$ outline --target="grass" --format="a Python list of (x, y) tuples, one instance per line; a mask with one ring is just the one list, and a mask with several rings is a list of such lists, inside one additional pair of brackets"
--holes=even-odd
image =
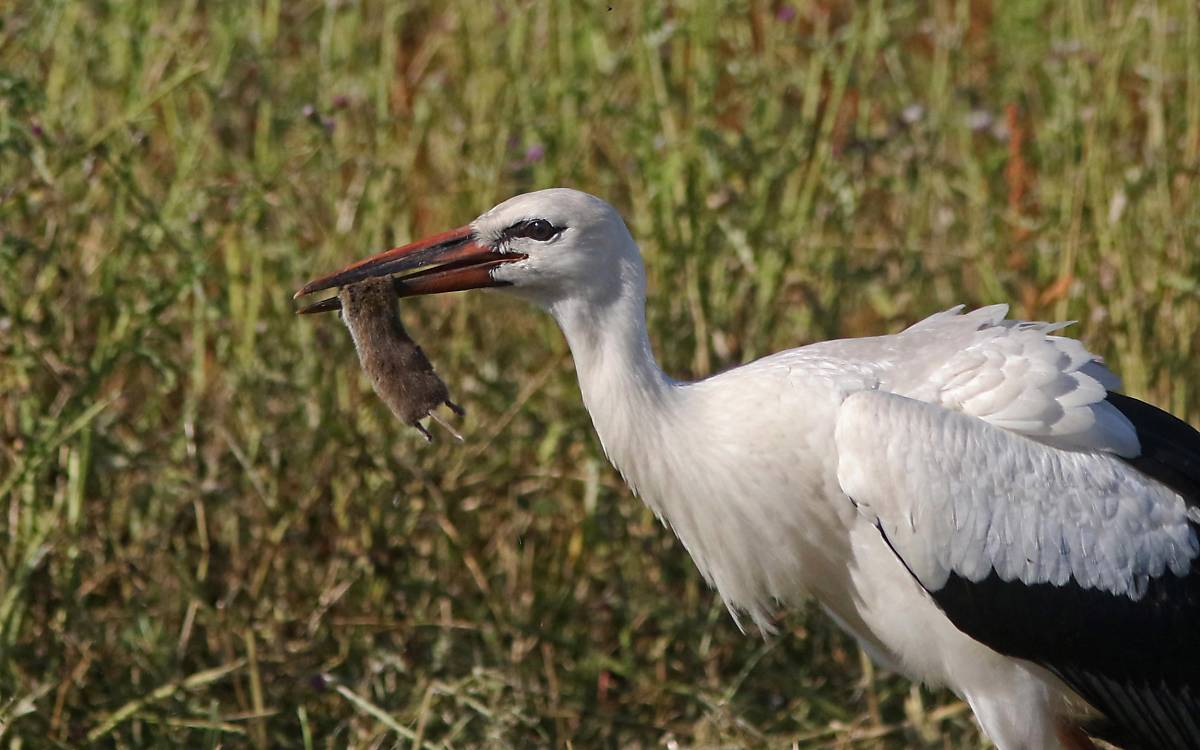
[(766, 2), (374, 2), (17, 2), (0, 7), (0, 733), (9, 748), (102, 747), (981, 747), (984, 743), (957, 699), (876, 671), (812, 604), (781, 617), (782, 637), (742, 636), (674, 541), (607, 468), (580, 403), (567, 348), (550, 321), (501, 295), (461, 295), (409, 304), (408, 319), (469, 415), (465, 444), (426, 444), (388, 415), (354, 365), (349, 338), (333, 319), (296, 319), (289, 294), (304, 280), (376, 249), (464, 222), (507, 195), (552, 184), (581, 187), (613, 201), (642, 243), (650, 275), (649, 324), (661, 361), (676, 376), (695, 376), (814, 339), (895, 330), (941, 307), (1010, 300), (1021, 317), (1080, 319), (1074, 331), (1124, 373), (1127, 389), (1197, 421), (1200, 410), (1200, 12), (1194, 2)]

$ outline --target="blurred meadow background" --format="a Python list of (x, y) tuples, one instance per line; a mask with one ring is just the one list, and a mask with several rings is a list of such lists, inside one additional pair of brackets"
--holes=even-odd
[(779, 617), (780, 636), (742, 635), (676, 543), (606, 465), (579, 399), (569, 354), (551, 320), (500, 294), (455, 295), (406, 304), (408, 323), (469, 413), (464, 442), (425, 443), (375, 399), (336, 318), (296, 318), (290, 293), (314, 274), (429, 232), (461, 224), (510, 194), (556, 185), (580, 187), (615, 203), (642, 244), (650, 276), (649, 321), (659, 360), (677, 377), (697, 377), (779, 349), (825, 338), (893, 331), (946, 306), (1011, 301), (1019, 317), (1080, 320), (1072, 330), (1124, 374), (1127, 390), (1198, 422), (1200, 405), (1200, 7), (1192, 0), (1113, 2), (1034, 0), (652, 2), (648, 0), (178, 2), (17, 0), (0, 5), (0, 741), (4, 747), (387, 748), (615, 747), (965, 748), (986, 746), (959, 701), (875, 670), (812, 604)]

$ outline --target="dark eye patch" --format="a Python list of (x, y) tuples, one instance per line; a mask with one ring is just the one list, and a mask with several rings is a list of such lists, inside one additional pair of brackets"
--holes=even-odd
[(563, 231), (563, 228), (555, 226), (545, 219), (533, 219), (519, 222), (508, 228), (505, 232), (506, 238), (528, 238), (537, 241), (547, 241)]

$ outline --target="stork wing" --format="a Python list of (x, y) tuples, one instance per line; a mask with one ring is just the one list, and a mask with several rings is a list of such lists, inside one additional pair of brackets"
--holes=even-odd
[(839, 483), (866, 516), (873, 521), (893, 551), (958, 628), (1000, 652), (1047, 666), (1115, 722), (1126, 737), (1157, 748), (1200, 747), (1200, 545), (1196, 524), (1200, 497), (1183, 497), (1200, 477), (1200, 434), (1156, 408), (1114, 394), (1106, 403), (1129, 420), (1138, 433), (1139, 453), (1126, 459), (1098, 450), (1067, 450), (1023, 437), (978, 417), (891, 393), (870, 391), (851, 394), (841, 405), (836, 430)]

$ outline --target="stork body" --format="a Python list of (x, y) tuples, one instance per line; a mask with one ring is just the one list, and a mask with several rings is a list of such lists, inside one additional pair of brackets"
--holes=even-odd
[(655, 364), (644, 325), (645, 283), (640, 254), (619, 216), (603, 200), (560, 188), (516, 197), (460, 230), (381, 254), (309, 285), (302, 293), (435, 262), (449, 263), (397, 281), (402, 296), (500, 284), (551, 312), (569, 341), (583, 397), (606, 453), (632, 489), (672, 528), (736, 618), (745, 614), (766, 630), (771, 609), (812, 596), (879, 661), (915, 679), (949, 686), (969, 702), (985, 732), (1004, 750), (1083, 746), (1068, 702), (1081, 696), (1107, 716), (1110, 736), (1134, 747), (1200, 747), (1200, 540), (1200, 434), (1161, 411), (1115, 394), (1117, 379), (1076, 341), (1054, 335), (1056, 326), (1005, 321), (1005, 307), (939, 313), (897, 335), (827, 342), (788, 350), (690, 384), (672, 380)]
[[(873, 392), (920, 367), (930, 368), (942, 354), (965, 344), (980, 318), (949, 320), (934, 336), (887, 337), (823, 343), (773, 355), (695, 383), (675, 383), (650, 363), (644, 331), (616, 323), (632, 311), (612, 310), (613, 317), (554, 312), (571, 346), (585, 403), (608, 457), (635, 493), (674, 530), (707, 581), (717, 589), (736, 619), (742, 612), (769, 631), (768, 615), (777, 603), (794, 604), (810, 594), (884, 666), (930, 684), (949, 685), (969, 702), (985, 731), (1003, 748), (1052, 748), (1060, 744), (1067, 692), (1050, 674), (1035, 665), (1005, 657), (956, 628), (895, 555), (868, 516), (859, 510), (838, 481), (837, 426), (842, 406), (851, 394)], [(886, 438), (902, 441), (928, 440), (930, 435), (896, 434)]]

